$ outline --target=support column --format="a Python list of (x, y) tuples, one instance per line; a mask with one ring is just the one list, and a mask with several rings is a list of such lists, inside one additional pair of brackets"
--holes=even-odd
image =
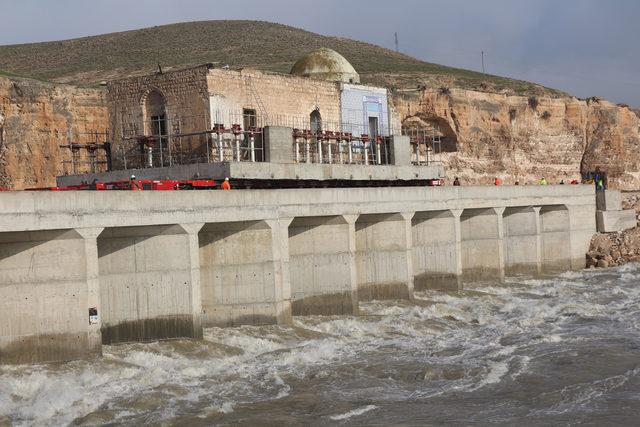
[[(94, 354), (102, 354), (102, 348), (101, 325), (102, 327), (101, 315), (102, 309), (100, 299), (98, 250), (97, 238), (105, 228), (99, 227), (97, 228), (84, 228), (75, 230), (79, 235), (83, 237), (85, 246), (86, 273), (87, 291), (87, 300), (86, 305), (88, 314), (88, 346)], [(89, 316), (89, 311), (91, 311), (92, 316)]]
[(417, 212), (412, 219), (412, 250), (414, 282), (414, 290), (459, 290), (459, 250), (460, 241), (459, 237), (460, 227), (459, 223), (461, 210), (456, 216), (450, 209), (443, 211), (433, 211)]
[(190, 224), (179, 224), (186, 231), (188, 238), (188, 246), (190, 262), (190, 273), (191, 285), (190, 289), (191, 299), (191, 313), (193, 317), (194, 333), (193, 338), (202, 338), (203, 333), (202, 322), (202, 302), (200, 270), (199, 241), (199, 233), (205, 223), (194, 223)]
[(504, 215), (505, 207), (499, 208), (494, 208), (498, 225), (498, 252), (499, 258), (498, 262), (499, 274), (499, 279), (504, 281), (505, 275), (505, 261), (504, 238)]
[(541, 274), (543, 270), (542, 267), (543, 260), (542, 259), (542, 228), (540, 212), (542, 207), (532, 207), (535, 213), (536, 223), (536, 273)]
[(358, 216), (325, 216), (321, 217), (299, 217), (294, 219), (289, 226), (290, 275), (291, 285), (292, 309), (293, 315), (337, 315), (358, 313), (358, 300), (355, 261), (355, 222)]
[(280, 219), (267, 221), (271, 228), (272, 232), (273, 251), (275, 263), (275, 288), (276, 320), (278, 324), (290, 324), (292, 319), (291, 296), (290, 263), (289, 238), (289, 226), (294, 218), (278, 218)]
[(414, 212), (409, 213), (381, 214), (360, 215), (355, 225), (356, 235), (356, 259), (358, 283), (358, 296), (359, 300), (384, 299), (412, 299), (413, 297), (412, 238), (411, 222)]
[(463, 263), (462, 258), (462, 236), (461, 219), (463, 211), (462, 209), (450, 210), (454, 218), (454, 228), (456, 247), (456, 264), (455, 271), (458, 279), (459, 289), (462, 287)]

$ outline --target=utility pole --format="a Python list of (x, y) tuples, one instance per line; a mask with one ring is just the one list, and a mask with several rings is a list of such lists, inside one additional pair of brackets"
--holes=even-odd
[(398, 34), (399, 33), (395, 32), (395, 46), (396, 52), (399, 52), (399, 45)]
[(481, 51), (482, 65), (482, 71), (484, 75), (485, 73), (484, 56), (484, 51)]

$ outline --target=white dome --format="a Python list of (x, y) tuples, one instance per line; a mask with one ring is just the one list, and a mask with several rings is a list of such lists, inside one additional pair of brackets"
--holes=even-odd
[(322, 48), (311, 52), (297, 61), (292, 68), (290, 74), (332, 81), (338, 81), (348, 83), (360, 83), (360, 77), (352, 65), (341, 55), (332, 49)]

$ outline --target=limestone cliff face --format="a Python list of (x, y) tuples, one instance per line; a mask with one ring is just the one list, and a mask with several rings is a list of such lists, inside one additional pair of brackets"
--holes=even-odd
[(507, 185), (518, 179), (522, 185), (536, 183), (543, 176), (553, 183), (580, 178), (580, 173), (600, 169), (608, 172), (610, 185), (622, 189), (640, 188), (640, 133), (640, 120), (632, 110), (596, 98), (584, 101), (573, 98), (530, 98), (453, 89), (446, 91), (425, 91), (413, 93), (398, 93), (393, 99), (394, 107), (404, 126), (417, 125), (437, 128), (444, 137), (443, 147), (448, 151), (440, 156), (445, 165), (448, 179), (458, 176), (466, 183), (492, 183), (495, 176), (501, 177)]
[[(465, 184), (475, 183), (490, 184), (495, 176), (500, 176), (507, 185), (519, 180), (521, 184), (534, 184), (544, 175), (551, 183), (581, 178), (579, 173), (599, 169), (608, 172), (610, 186), (622, 189), (640, 189), (640, 119), (632, 110), (599, 99), (581, 100), (573, 98), (528, 98), (455, 89), (447, 91), (427, 91), (396, 93), (391, 97), (392, 107), (398, 122), (402, 121), (405, 126), (435, 127), (444, 135), (443, 146), (447, 152), (441, 155), (449, 181), (458, 175)], [(55, 185), (55, 176), (72, 172), (70, 149), (59, 147), (68, 143), (70, 136), (74, 143), (85, 144), (94, 140), (89, 132), (102, 132), (109, 127), (108, 111), (105, 93), (99, 89), (82, 89), (64, 85), (54, 85), (30, 80), (0, 77), (0, 187), (15, 189)], [(76, 173), (90, 172), (89, 153), (81, 149), (75, 152)], [(399, 128), (401, 123), (395, 123), (393, 128)]]
[[(91, 132), (104, 132), (108, 126), (108, 115), (104, 92), (98, 89), (81, 89), (65, 85), (54, 85), (31, 80), (0, 77), (0, 148), (0, 187), (12, 189), (21, 189), (31, 187), (54, 186), (56, 176), (66, 172), (71, 172), (71, 150), (59, 146), (68, 143), (70, 137), (74, 143), (87, 143), (97, 139)], [(90, 155), (84, 150), (78, 150), (75, 154), (77, 172), (87, 172), (90, 166), (85, 163)], [(97, 153), (98, 157), (104, 160), (104, 154)]]

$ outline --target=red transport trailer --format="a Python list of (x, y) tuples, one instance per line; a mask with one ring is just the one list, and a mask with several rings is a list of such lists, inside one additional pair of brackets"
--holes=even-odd
[(58, 187), (32, 188), (26, 189), (26, 191), (77, 191), (85, 190), (108, 191), (164, 191), (214, 189), (216, 188), (216, 181), (212, 180), (158, 180), (134, 179), (132, 180), (125, 180), (112, 182), (102, 183), (83, 184), (70, 186)]

